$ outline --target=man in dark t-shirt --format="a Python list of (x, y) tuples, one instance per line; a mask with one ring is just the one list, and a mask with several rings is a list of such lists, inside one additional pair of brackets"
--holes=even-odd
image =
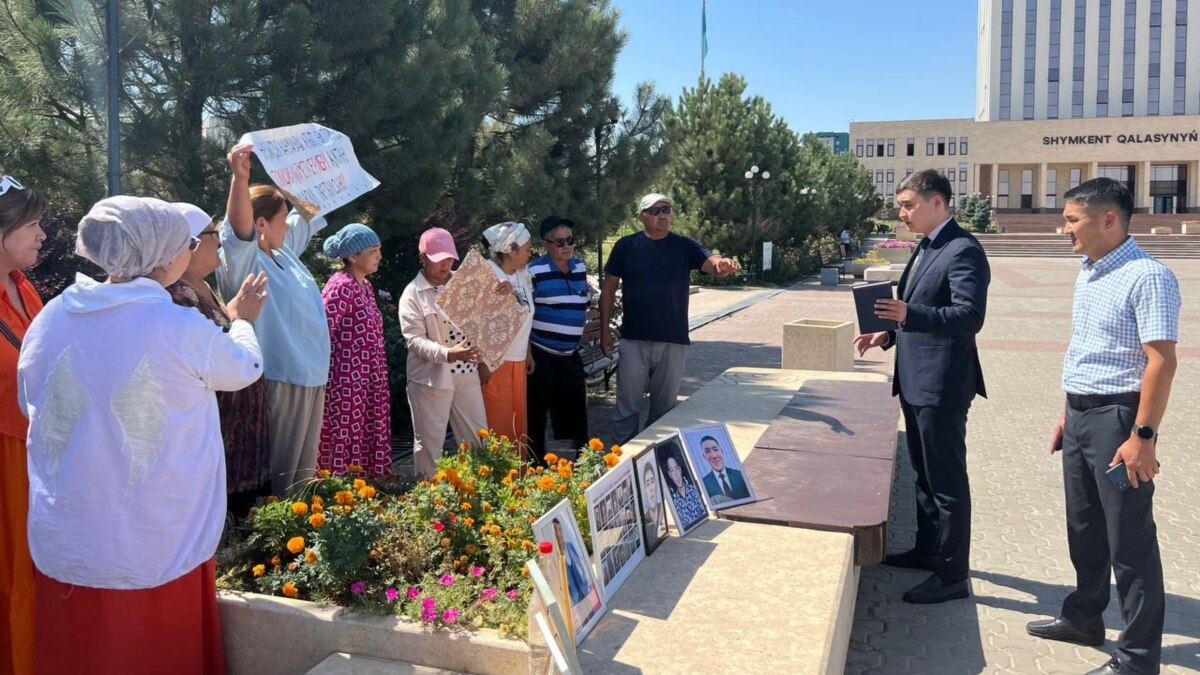
[(643, 396), (650, 392), (649, 425), (675, 406), (688, 344), (688, 300), (690, 271), (695, 270), (717, 277), (723, 277), (738, 269), (736, 261), (714, 255), (697, 240), (671, 233), (673, 200), (661, 194), (653, 193), (641, 199), (638, 216), (645, 230), (622, 238), (614, 246), (607, 261), (601, 297), (601, 348), (606, 355), (612, 352), (611, 337), (607, 330), (618, 284), (622, 284), (623, 313), (618, 371), (617, 412), (614, 421), (615, 440), (623, 444), (640, 431), (640, 406)]

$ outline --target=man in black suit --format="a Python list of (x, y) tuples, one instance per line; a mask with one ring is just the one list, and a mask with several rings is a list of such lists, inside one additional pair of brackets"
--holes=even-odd
[(916, 473), (918, 532), (913, 550), (885, 557), (885, 565), (930, 570), (930, 577), (903, 595), (905, 603), (932, 604), (969, 596), (970, 499), (965, 448), (967, 412), (975, 395), (986, 397), (975, 337), (984, 324), (990, 269), (979, 241), (955, 222), (949, 211), (952, 183), (932, 169), (909, 175), (896, 189), (901, 218), (913, 231), (925, 235), (900, 279), (897, 299), (877, 300), (876, 315), (898, 324), (897, 330), (857, 336), (855, 341), (860, 356), (872, 347), (897, 348), (892, 393), (900, 397), (910, 458)]

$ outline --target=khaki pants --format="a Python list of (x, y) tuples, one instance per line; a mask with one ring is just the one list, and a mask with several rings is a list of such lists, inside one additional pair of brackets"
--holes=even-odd
[(452, 374), (454, 389), (438, 389), (425, 385), (408, 382), (407, 391), (414, 431), (414, 476), (432, 477), (437, 471), (436, 461), (442, 456), (448, 422), (457, 441), (474, 439), (479, 429), (488, 427), (482, 394), (477, 372)]
[(282, 496), (298, 482), (314, 475), (318, 453), (324, 409), (325, 385), (317, 387), (307, 387), (293, 384), (267, 380), (267, 394), (269, 429), (271, 488), (273, 494)]

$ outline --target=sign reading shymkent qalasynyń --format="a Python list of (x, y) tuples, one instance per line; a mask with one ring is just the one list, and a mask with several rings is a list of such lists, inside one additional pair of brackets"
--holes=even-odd
[(344, 134), (314, 123), (307, 123), (291, 126), (252, 132), (243, 135), (240, 141), (252, 143), (254, 152), (277, 187), (282, 190), (304, 218), (309, 221), (330, 212), (377, 187), (381, 183), (360, 167), (349, 137)]

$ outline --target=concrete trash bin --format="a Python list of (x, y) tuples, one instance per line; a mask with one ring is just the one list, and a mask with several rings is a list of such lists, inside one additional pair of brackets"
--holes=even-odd
[(821, 285), (835, 286), (839, 283), (841, 271), (841, 268), (836, 266), (826, 266), (821, 268)]
[(782, 369), (840, 371), (854, 371), (854, 365), (852, 341), (855, 335), (853, 322), (835, 320), (809, 319), (805, 318), (783, 324), (782, 359)]

